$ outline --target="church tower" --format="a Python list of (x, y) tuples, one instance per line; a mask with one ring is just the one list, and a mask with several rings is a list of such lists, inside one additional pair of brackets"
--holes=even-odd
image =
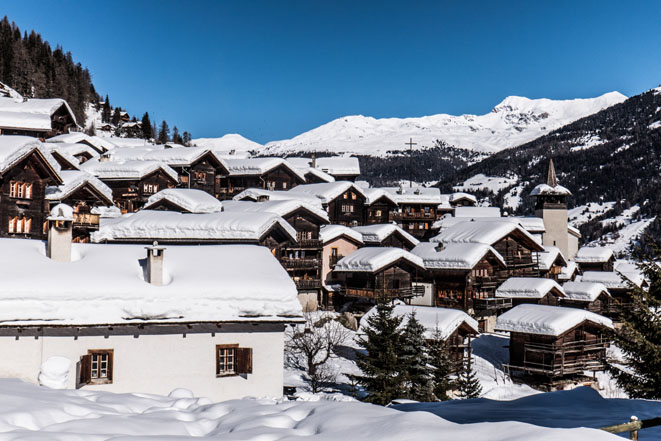
[(545, 231), (542, 237), (542, 244), (546, 246), (557, 246), (566, 258), (573, 258), (576, 252), (574, 244), (575, 240), (570, 239), (570, 229), (568, 223), (567, 197), (572, 195), (570, 191), (558, 183), (552, 157), (549, 160), (546, 183), (537, 185), (532, 191), (530, 195), (536, 197), (535, 216), (542, 218), (544, 222)]

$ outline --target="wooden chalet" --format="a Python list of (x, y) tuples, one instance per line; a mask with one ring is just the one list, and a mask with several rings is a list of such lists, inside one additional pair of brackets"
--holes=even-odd
[(274, 191), (279, 190), (287, 190), (305, 183), (305, 178), (300, 171), (281, 158), (250, 158), (246, 159), (229, 159), (225, 161), (229, 171), (229, 176), (219, 178), (217, 183), (218, 197), (222, 199), (230, 199), (234, 196), (249, 188), (257, 188)]
[(344, 181), (355, 182), (360, 175), (360, 166), (359, 159), (355, 157), (335, 156), (314, 158), (312, 160), (311, 167), (315, 168), (334, 177), (337, 181)]
[(612, 298), (607, 288), (602, 283), (578, 282), (571, 281), (563, 284), (563, 288), (565, 295), (560, 302), (562, 306), (581, 308), (602, 315), (607, 315), (611, 313), (611, 308)]
[(529, 304), (518, 306), (498, 317), (496, 330), (510, 333), (510, 342), (509, 346), (510, 360), (505, 366), (511, 374), (530, 377), (552, 388), (562, 385), (564, 381), (582, 378), (586, 371), (602, 371), (606, 369), (606, 350), (610, 344), (608, 332), (614, 328), (610, 319), (581, 309)]
[(113, 201), (123, 214), (132, 213), (142, 208), (147, 202), (149, 197), (163, 189), (176, 187), (178, 183), (178, 173), (165, 164), (153, 161), (105, 161), (91, 160), (81, 165), (81, 169), (95, 176), (111, 188), (113, 195)]
[(603, 247), (581, 247), (578, 251), (574, 259), (579, 265), (582, 271), (601, 271), (610, 272), (614, 271), (615, 257), (612, 249)]
[(455, 208), (458, 207), (475, 207), (477, 204), (477, 198), (473, 195), (468, 193), (459, 192), (453, 193), (449, 195), (449, 202), (451, 206)]
[(552, 279), (542, 278), (520, 277), (512, 277), (505, 280), (496, 290), (494, 295), (498, 298), (511, 299), (513, 306), (524, 304), (559, 305), (561, 299), (565, 297), (565, 293), (561, 286)]
[(301, 185), (289, 191), (294, 196), (301, 195), (317, 197), (321, 202), (323, 207), (327, 212), (329, 217), (330, 223), (347, 226), (358, 226), (363, 224), (366, 200), (366, 197), (361, 188), (351, 182), (343, 181), (339, 182)]
[(98, 230), (101, 216), (95, 212), (95, 208), (113, 206), (112, 190), (98, 179), (86, 172), (77, 170), (64, 170), (59, 173), (64, 183), (58, 186), (50, 186), (46, 188), (46, 198), (51, 206), (63, 203), (73, 208), (73, 229), (72, 238), (73, 242), (89, 242), (91, 233)]
[(357, 227), (352, 228), (362, 235), (365, 246), (375, 246), (399, 248), (410, 251), (417, 246), (420, 242), (414, 237), (395, 224), (373, 224)]
[(46, 187), (53, 185), (61, 185), (63, 181), (58, 173), (58, 165), (50, 155), (43, 148), (40, 142), (34, 138), (23, 136), (0, 136), (0, 220), (0, 237), (16, 237), (42, 239), (47, 237), (47, 216), (49, 212), (49, 202), (46, 198)]
[[(52, 143), (58, 145), (57, 148), (64, 146), (67, 148), (67, 146), (82, 144), (86, 145), (93, 149), (97, 154), (93, 156), (98, 158), (98, 155), (102, 155), (115, 148), (115, 144), (106, 139), (95, 136), (90, 136), (81, 132), (73, 132), (59, 135), (48, 139), (47, 143), (51, 144)], [(115, 141), (120, 138), (113, 138)]]
[(0, 97), (0, 135), (14, 135), (27, 136), (44, 139), (68, 132), (77, 128), (76, 120), (73, 112), (64, 99), (48, 99)]
[(322, 304), (326, 309), (333, 305), (333, 297), (335, 293), (340, 287), (337, 281), (332, 279), (330, 275), (332, 271), (340, 260), (346, 256), (351, 254), (363, 246), (362, 235), (350, 228), (340, 225), (325, 225), (320, 228), (320, 239), (322, 243), (322, 257), (321, 276), (323, 293)]
[(607, 288), (612, 298), (609, 309), (609, 316), (617, 318), (623, 310), (632, 308), (634, 305), (632, 301), (631, 293), (634, 287), (643, 287), (646, 283), (642, 275), (638, 273), (622, 272), (586, 271), (580, 276), (576, 277), (576, 281), (586, 283), (597, 283), (601, 284)]
[(564, 267), (568, 266), (568, 262), (562, 254), (559, 248), (551, 246), (544, 246), (544, 252), (536, 252), (540, 276), (558, 281)]
[(399, 187), (389, 187), (383, 188), (397, 203), (397, 209), (393, 212), (390, 220), (395, 222), (412, 235), (420, 240), (429, 238), (432, 234), (431, 228), (437, 216), (437, 210), (442, 201), (439, 188), (430, 188), (422, 187), (408, 188), (401, 186)]
[[(341, 304), (353, 300), (375, 302), (381, 299), (396, 299), (407, 300), (424, 294), (424, 288), (417, 283), (422, 281), (425, 269), (423, 261), (419, 257), (399, 248), (363, 247), (338, 261), (332, 273), (332, 282), (341, 285)], [(337, 303), (335, 307), (341, 307)]]
[(171, 211), (183, 213), (215, 213), (223, 211), (223, 204), (213, 196), (202, 190), (195, 189), (171, 188), (158, 191), (155, 195), (150, 196), (144, 208), (146, 210), (154, 210)]
[(393, 216), (397, 209), (398, 204), (394, 198), (389, 193), (382, 189), (378, 188), (364, 188), (363, 191), (367, 198), (365, 212), (364, 225), (379, 224), (386, 224), (392, 222)]

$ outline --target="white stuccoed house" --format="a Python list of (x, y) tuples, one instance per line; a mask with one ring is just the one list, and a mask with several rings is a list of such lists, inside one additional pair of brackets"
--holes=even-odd
[[(18, 378), (37, 383), (40, 375), (66, 387), (108, 391), (166, 394), (176, 388), (190, 389), (195, 395), (224, 400), (252, 396), (282, 396), (283, 385), (284, 328), (301, 320), (301, 309), (295, 285), (267, 248), (253, 245), (167, 246), (71, 244), (71, 209), (60, 204), (54, 208), (49, 219), (49, 242), (0, 238), (0, 354), (0, 377)], [(51, 372), (49, 366), (56, 366), (59, 372)]]

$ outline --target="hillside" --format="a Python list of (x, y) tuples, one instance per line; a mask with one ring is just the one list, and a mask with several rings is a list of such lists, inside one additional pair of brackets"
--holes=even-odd
[(423, 150), (434, 146), (439, 142), (447, 146), (480, 152), (491, 153), (526, 143), (564, 125), (623, 101), (627, 98), (618, 92), (611, 92), (596, 98), (567, 100), (533, 99), (512, 96), (505, 99), (485, 115), (465, 115), (457, 116), (441, 114), (416, 118), (389, 118), (377, 119), (360, 115), (339, 118), (288, 140), (270, 142), (265, 145), (264, 155), (283, 155), (315, 152), (340, 153), (381, 157), (408, 150), (406, 143), (411, 137), (417, 144), (414, 149)]
[[(522, 146), (497, 153), (480, 162), (445, 176), (439, 183), (441, 188), (448, 191), (455, 185), (475, 175), (500, 176), (512, 175), (519, 181), (514, 189), (500, 191), (493, 199), (501, 203), (508, 194), (520, 193), (524, 198), (517, 208), (518, 213), (529, 213), (534, 205), (528, 195), (533, 186), (542, 181), (547, 165), (547, 159), (551, 150), (561, 184), (574, 192), (569, 205), (577, 206), (606, 201), (615, 201), (613, 207), (601, 215), (593, 217), (580, 227), (588, 240), (609, 232), (609, 223), (599, 220), (617, 216), (630, 207), (638, 204), (640, 208), (635, 215), (651, 219), (661, 211), (661, 87), (630, 98), (623, 102), (581, 119)], [(660, 232), (658, 218), (648, 231)]]

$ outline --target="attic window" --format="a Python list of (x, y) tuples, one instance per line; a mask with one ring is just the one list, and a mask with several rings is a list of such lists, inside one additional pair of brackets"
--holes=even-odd
[(32, 198), (32, 183), (27, 183), (14, 181), (10, 181), (9, 192), (9, 197), (13, 198), (30, 199)]
[(222, 345), (216, 345), (216, 377), (239, 375), (240, 374), (252, 374), (252, 348), (242, 348), (237, 344), (224, 344)]

